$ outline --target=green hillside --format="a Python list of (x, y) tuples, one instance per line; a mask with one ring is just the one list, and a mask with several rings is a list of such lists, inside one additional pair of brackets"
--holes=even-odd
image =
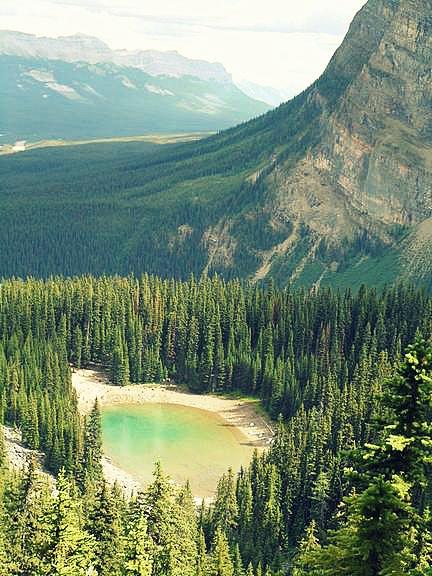
[[(0, 273), (7, 275), (148, 272), (179, 277), (217, 272), (227, 278), (239, 276), (258, 281), (273, 278), (278, 284), (356, 286), (364, 282), (379, 286), (402, 278), (431, 286), (431, 237), (428, 224), (432, 215), (430, 192), (432, 173), (430, 99), (420, 79), (429, 72), (432, 49), (427, 32), (429, 13), (423, 1), (401, 2), (370, 0), (355, 18), (344, 41), (322, 75), (311, 87), (289, 102), (257, 118), (198, 142), (161, 146), (138, 143), (88, 145), (75, 148), (41, 150), (0, 158), (0, 207), (5, 217), (1, 232)], [(414, 42), (399, 33), (409, 24), (419, 30)], [(398, 65), (391, 68), (388, 55), (390, 49)]]
[[(286, 113), (283, 108), (269, 116), (199, 142), (161, 146), (138, 143), (103, 144), (32, 151), (0, 158), (2, 178), (0, 183), (1, 205), (7, 224), (0, 232), (4, 248), (1, 252), (0, 273), (7, 275), (66, 273), (147, 271), (186, 276), (191, 272), (200, 273), (206, 265), (207, 249), (200, 241), (207, 228), (227, 212), (240, 215), (246, 206), (253, 206), (258, 211), (262, 200), (259, 183), (248, 182), (248, 176), (271, 155), (274, 131), (268, 129), (269, 119), (276, 128), (280, 116)], [(258, 243), (263, 239), (271, 244), (273, 238), (264, 219), (260, 226), (243, 224), (243, 236)], [(255, 257), (242, 258), (242, 268), (231, 272), (248, 274), (255, 264)]]
[[(143, 270), (167, 276), (187, 277), (191, 273), (198, 275), (206, 270), (230, 277), (237, 275), (253, 278), (260, 263), (257, 251), (270, 250), (290, 233), (292, 227), (289, 223), (276, 230), (266, 206), (270, 194), (264, 183), (265, 171), (255, 180), (252, 175), (271, 160), (275, 133), (279, 138), (279, 154), (300, 154), (306, 143), (290, 140), (290, 132), (296, 129), (284, 119), (300, 108), (303, 96), (255, 121), (198, 142), (160, 145), (144, 143), (87, 144), (73, 147), (41, 149), (0, 158), (0, 205), (5, 218), (0, 234), (2, 249), (0, 255), (0, 271), (2, 275), (37, 275), (91, 273), (139, 273)], [(362, 283), (381, 284), (395, 280), (401, 269), (398, 248), (381, 246), (373, 251), (359, 240), (360, 253), (353, 246), (347, 255), (341, 248), (331, 258), (344, 258), (343, 267), (322, 282), (344, 286), (358, 286)], [(280, 284), (285, 284), (311, 247), (308, 231), (305, 226), (298, 234), (303, 240), (290, 255), (272, 263), (271, 276)], [(234, 224), (243, 251), (226, 248), (226, 260), (232, 259), (231, 267), (219, 256), (210, 261), (209, 252), (225, 242), (225, 229), (216, 225), (227, 213)], [(297, 284), (312, 284), (325, 272), (329, 256), (323, 253), (322, 259), (312, 258), (295, 280)], [(214, 236), (205, 233), (214, 226)]]

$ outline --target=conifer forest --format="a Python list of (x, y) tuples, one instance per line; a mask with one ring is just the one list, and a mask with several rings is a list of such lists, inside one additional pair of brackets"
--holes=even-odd
[[(379, 291), (364, 287), (357, 292), (335, 292), (330, 289), (294, 290), (224, 280), (217, 277), (178, 281), (146, 276), (137, 277), (83, 277), (2, 281), (0, 289), (0, 418), (6, 425), (20, 428), (26, 446), (43, 451), (45, 468), (58, 479), (40, 474), (32, 458), (21, 473), (8, 466), (3, 440), (0, 452), (0, 563), (2, 576), (88, 575), (191, 576), (315, 576), (430, 575), (432, 540), (430, 513), (432, 445), (431, 436), (432, 348), (426, 339), (432, 328), (432, 297), (423, 291), (401, 286)], [(229, 469), (220, 479), (214, 500), (196, 505), (188, 484), (176, 488), (156, 462), (152, 484), (130, 497), (105, 482), (102, 472), (101, 414), (97, 401), (86, 419), (79, 414), (70, 371), (93, 364), (103, 365), (116, 385), (173, 380), (200, 394), (238, 392), (260, 398), (277, 429), (270, 449), (254, 456), (249, 466), (236, 473)]]
[(432, 576), (432, 0), (267, 0), (0, 0), (0, 491), (0, 576)]

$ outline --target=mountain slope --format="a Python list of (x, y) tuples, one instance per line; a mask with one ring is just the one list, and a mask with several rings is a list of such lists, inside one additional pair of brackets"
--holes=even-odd
[(156, 131), (163, 132), (215, 131), (231, 126), (267, 111), (269, 106), (248, 96), (235, 86), (230, 75), (221, 64), (189, 59), (175, 52), (111, 50), (107, 45), (96, 38), (80, 35), (56, 38), (41, 38), (28, 34), (0, 30), (0, 143), (11, 143), (16, 140), (65, 139), (81, 139), (142, 134)]
[[(431, 237), (428, 220), (432, 215), (432, 119), (431, 114), (432, 8), (431, 0), (370, 0), (355, 18), (345, 39), (320, 79), (298, 97), (261, 117), (200, 142), (161, 148), (126, 147), (87, 148), (78, 153), (55, 152), (57, 173), (48, 172), (43, 151), (0, 160), (3, 177), (0, 205), (8, 209), (7, 225), (1, 232), (6, 248), (2, 251), (0, 267), (6, 273), (92, 272), (141, 270), (186, 276), (189, 272), (216, 271), (227, 276), (241, 275), (259, 280), (272, 277), (281, 283), (358, 285), (364, 281), (379, 284), (402, 277), (431, 283)], [(29, 230), (18, 206), (37, 214)], [(90, 173), (86, 163), (94, 156), (98, 161)], [(55, 253), (47, 255), (52, 245)]]
[(249, 98), (232, 84), (200, 79), (192, 76), (172, 77), (162, 76), (154, 77), (136, 68), (127, 68), (108, 63), (102, 64), (72, 63), (55, 60), (21, 58), (14, 56), (0, 56), (0, 143), (24, 139), (33, 141), (52, 138), (75, 139), (131, 135), (155, 132), (213, 131), (230, 126), (266, 110), (267, 106)]

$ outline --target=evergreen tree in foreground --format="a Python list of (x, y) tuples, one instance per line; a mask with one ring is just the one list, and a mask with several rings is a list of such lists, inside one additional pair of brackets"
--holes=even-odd
[(301, 576), (308, 574), (319, 576), (399, 576), (403, 574), (425, 575), (432, 563), (432, 552), (429, 514), (425, 507), (426, 493), (430, 488), (431, 478), (429, 474), (432, 454), (430, 411), (432, 403), (432, 347), (419, 337), (408, 349), (398, 375), (390, 384), (384, 399), (388, 412), (380, 444), (367, 446), (357, 455), (360, 462), (357, 480), (367, 486), (360, 493), (351, 495), (346, 501), (345, 519), (340, 527), (330, 534), (328, 545), (321, 548), (314, 539), (312, 532), (307, 535), (296, 563), (295, 574)]
[(96, 542), (88, 532), (83, 529), (82, 522), (82, 512), (72, 484), (61, 471), (57, 481), (57, 496), (55, 500), (53, 512), (53, 523), (54, 535), (52, 545), (52, 556), (50, 576), (97, 576), (94, 566)]
[(122, 546), (121, 531), (119, 514), (114, 502), (111, 492), (106, 482), (102, 481), (99, 486), (89, 515), (88, 528), (89, 533), (92, 534), (96, 543), (96, 550), (95, 566), (98, 576), (108, 576), (119, 573), (121, 564)]
[(230, 552), (227, 538), (218, 526), (215, 534), (212, 546), (212, 550), (210, 558), (210, 567), (209, 576), (234, 576), (234, 568)]
[(153, 542), (148, 534), (147, 523), (143, 512), (140, 512), (134, 519), (133, 517), (127, 527), (127, 532), (125, 538), (123, 568), (124, 576), (152, 576), (152, 571), (154, 547)]

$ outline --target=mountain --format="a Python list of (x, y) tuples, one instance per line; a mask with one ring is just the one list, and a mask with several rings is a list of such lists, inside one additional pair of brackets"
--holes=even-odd
[(80, 150), (54, 150), (35, 152), (1, 159), (1, 207), (5, 222), (1, 230), (0, 271), (6, 274), (146, 271), (186, 276), (190, 273), (217, 272), (229, 277), (237, 275), (258, 280), (273, 278), (279, 283), (344, 285), (357, 286), (364, 282), (378, 285), (401, 278), (432, 285), (432, 119), (430, 65), (432, 58), (432, 5), (430, 0), (370, 0), (355, 17), (344, 40), (321, 77), (299, 96), (265, 115), (199, 142), (157, 148), (141, 145), (84, 147)]
[(133, 135), (154, 132), (216, 131), (228, 127), (268, 110), (269, 106), (250, 98), (234, 85), (230, 76), (221, 65), (188, 59), (175, 52), (166, 53), (151, 51), (130, 53), (125, 51), (111, 51), (109, 47), (98, 39), (79, 35), (60, 39), (38, 38), (31, 35), (12, 32), (0, 32), (0, 143), (18, 140), (65, 139), (83, 139), (101, 137)]
[(238, 87), (247, 95), (252, 98), (266, 103), (273, 107), (277, 106), (293, 97), (293, 94), (286, 90), (275, 88), (274, 87), (261, 85), (247, 80), (242, 79), (235, 82)]
[(35, 35), (12, 31), (4, 30), (0, 32), (0, 54), (5, 55), (19, 56), (25, 58), (59, 60), (66, 62), (85, 62), (93, 64), (104, 63), (112, 63), (121, 66), (137, 68), (153, 76), (170, 76), (174, 77), (193, 76), (202, 80), (228, 84), (232, 83), (231, 76), (220, 63), (211, 63), (203, 60), (189, 59), (174, 51), (163, 52), (154, 50), (135, 51), (119, 50), (113, 50), (105, 43), (96, 37), (80, 34), (56, 38), (39, 37)]
[(1, 103), (0, 130), (2, 134), (0, 142), (12, 142), (16, 140), (73, 139), (134, 135), (152, 132), (166, 132), (216, 131), (257, 115), (269, 108), (265, 104), (251, 99), (241, 92), (234, 84), (222, 83), (190, 76), (171, 77), (167, 76), (152, 76), (136, 68), (129, 68), (108, 63), (97, 64), (79, 63), (11, 56), (0, 56)]

